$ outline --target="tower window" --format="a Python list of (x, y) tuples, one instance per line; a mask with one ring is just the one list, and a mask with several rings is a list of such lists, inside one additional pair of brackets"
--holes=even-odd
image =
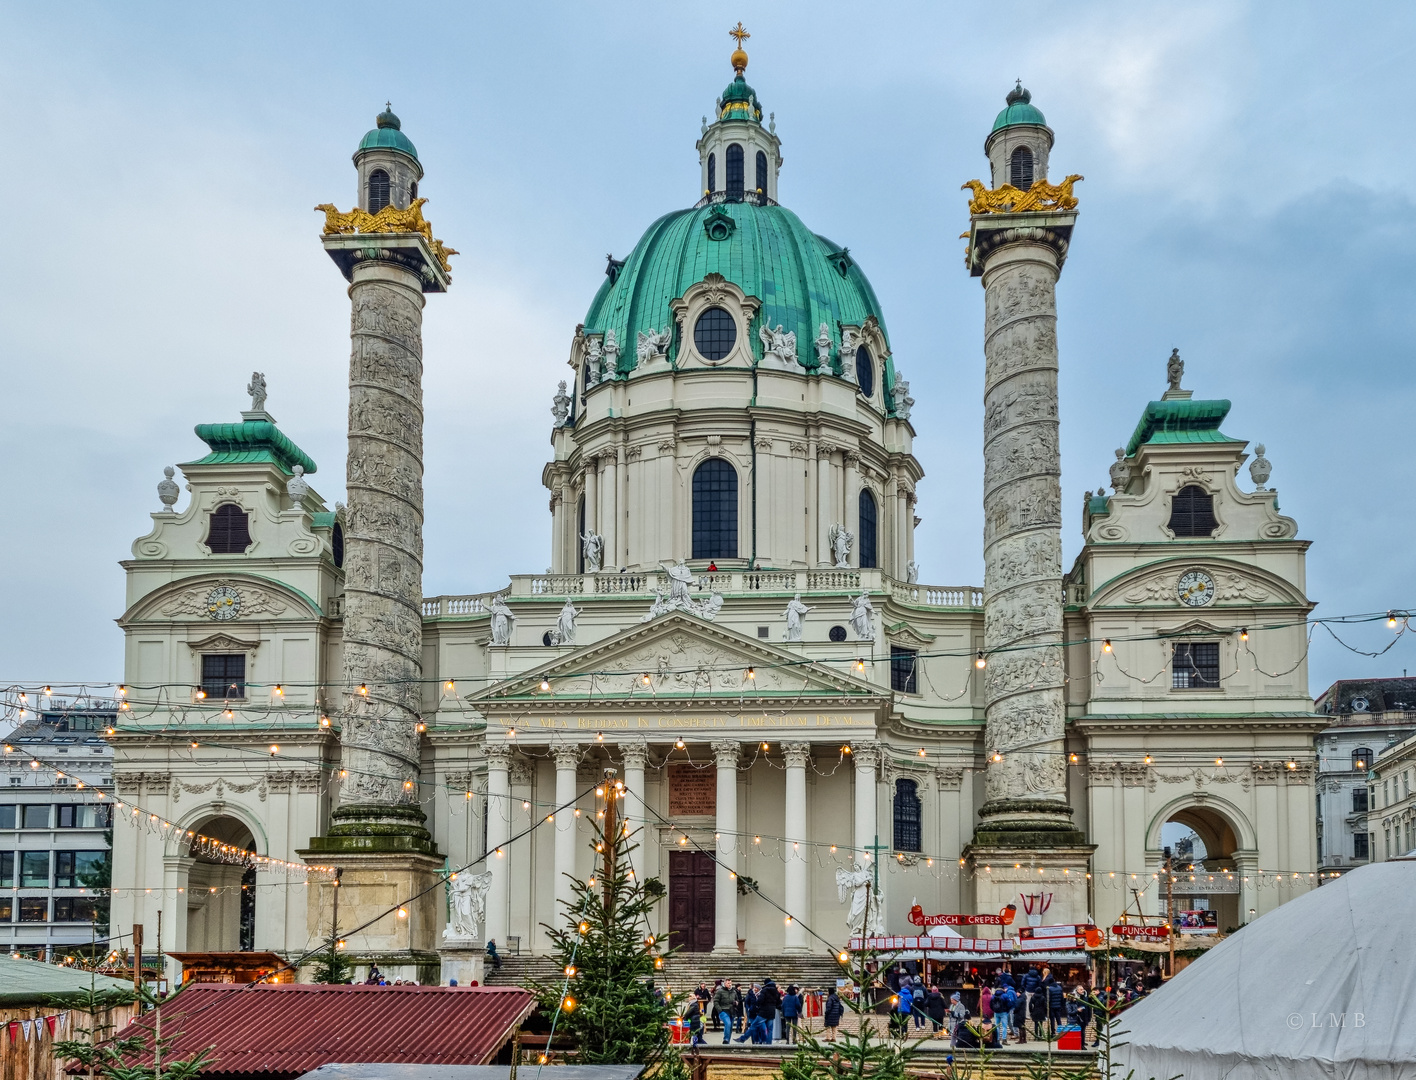
[(1179, 690), (1214, 689), (1219, 688), (1219, 642), (1181, 642), (1174, 644), (1172, 660), (1172, 689)]
[(765, 152), (758, 151), (755, 156), (755, 187), (760, 196), (765, 199), (768, 192), (768, 182), (767, 159)]
[(1167, 526), (1177, 538), (1211, 537), (1218, 525), (1213, 508), (1213, 495), (1196, 485), (1185, 485), (1172, 498), (1172, 512)]
[(1352, 751), (1351, 756), (1352, 770), (1356, 772), (1364, 772), (1368, 770), (1373, 760), (1373, 753), (1369, 748), (1359, 747)]
[(721, 361), (730, 353), (735, 344), (737, 327), (731, 315), (724, 309), (717, 307), (711, 307), (702, 312), (696, 321), (694, 329), (694, 347), (704, 359), (711, 362)]
[(716, 155), (710, 152), (707, 165), (707, 188), (710, 193), (716, 189)]
[(738, 553), (738, 481), (736, 471), (729, 462), (719, 458), (711, 458), (701, 463), (694, 472), (692, 483), (692, 559), (736, 558)]
[(246, 656), (242, 654), (203, 654), (202, 659), (202, 688), (208, 699), (244, 699), (246, 695)]
[(873, 397), (874, 381), (874, 373), (872, 357), (867, 347), (861, 344), (856, 351), (855, 363), (857, 380), (861, 393), (868, 398)]
[(894, 691), (910, 694), (917, 694), (917, 672), (918, 652), (892, 644), (891, 651), (891, 686)]
[(410, 200), (416, 200), (418, 196), (418, 188), (417, 181), (413, 181), (410, 186)]
[(1010, 182), (1013, 186), (1023, 190), (1029, 189), (1034, 181), (1034, 160), (1032, 152), (1028, 147), (1020, 146), (1013, 151), (1010, 161)]
[(226, 503), (217, 507), (210, 515), (208, 536), (205, 543), (213, 554), (244, 554), (251, 543), (247, 512), (234, 504)]
[(873, 568), (878, 566), (878, 518), (875, 498), (869, 489), (861, 489), (858, 501), (859, 563), (860, 568)]
[(380, 168), (370, 172), (368, 183), (368, 211), (375, 214), (391, 202), (391, 185), (388, 173)]
[(917, 852), (922, 849), (921, 824), (921, 804), (917, 794), (918, 788), (917, 782), (911, 779), (898, 779), (896, 783), (896, 789), (894, 799), (894, 848), (899, 851)]
[(332, 551), (335, 568), (342, 568), (344, 559), (344, 536), (342, 526), (337, 522), (333, 525), (332, 534)]
[(726, 186), (727, 198), (731, 201), (741, 201), (744, 193), (745, 169), (743, 147), (738, 144), (730, 144), (726, 151)]

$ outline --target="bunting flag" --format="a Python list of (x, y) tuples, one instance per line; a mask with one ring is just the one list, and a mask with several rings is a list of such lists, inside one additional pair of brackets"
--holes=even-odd
[(12, 1043), (19, 1041), (21, 1030), (21, 1023), (18, 1021), (11, 1021), (8, 1025), (8, 1032)]
[(46, 1024), (51, 1037), (55, 1036), (57, 1022), (60, 1018), (56, 1015), (51, 1015), (44, 1018)]
[(34, 1021), (30, 1020), (26, 1020), (22, 1022), (24, 1037), (28, 1042), (31, 1036), (31, 1031), (34, 1025)]

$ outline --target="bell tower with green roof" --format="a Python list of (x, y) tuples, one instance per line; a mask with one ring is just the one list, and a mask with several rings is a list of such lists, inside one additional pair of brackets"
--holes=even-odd
[(707, 202), (754, 201), (762, 206), (777, 202), (777, 177), (783, 162), (773, 116), (769, 115), (764, 126), (762, 107), (754, 90), (744, 79), (749, 57), (741, 43), (750, 36), (740, 22), (729, 34), (739, 43), (730, 57), (735, 77), (715, 102), (714, 121), (710, 124), (705, 120), (697, 147), (700, 157), (702, 199)]

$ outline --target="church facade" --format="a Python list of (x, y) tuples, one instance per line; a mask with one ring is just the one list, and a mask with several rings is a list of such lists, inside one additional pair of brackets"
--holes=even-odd
[[(1305, 541), (1279, 507), (1261, 448), (1241, 481), (1248, 443), (1221, 432), (1229, 401), (1194, 397), (1173, 354), (1164, 393), (1114, 423), (1120, 443), (1107, 488), (1085, 494), (1084, 547), (1070, 570), (1061, 567), (1055, 284), (1077, 220), (1074, 180), (1047, 181), (1053, 133), (1025, 90), (1013, 91), (986, 142), (992, 185), (974, 184), (967, 264), (985, 287), (985, 583), (925, 585), (914, 548), (924, 470), (912, 440), (932, 410), (912, 399), (877, 296), (847, 247), (812, 231), (779, 200), (780, 140), (750, 85), (740, 47), (733, 78), (700, 133), (698, 197), (653, 223), (625, 260), (613, 260), (570, 347), (549, 433), (550, 567), (485, 595), (421, 596), (421, 296), (449, 288), (445, 252), (420, 217), (418, 152), (389, 111), (356, 151), (360, 221), (327, 207), (326, 248), (352, 283), (355, 343), (351, 377), (350, 507), (328, 506), (315, 490), (317, 467), (266, 409), (263, 378), (240, 421), (198, 425), (207, 453), (181, 466), (190, 499), (171, 486), (127, 562), (126, 700), (114, 734), (116, 794), (130, 812), (115, 829), (114, 926), (167, 919), (164, 946), (180, 951), (267, 950), (295, 956), (335, 934), (333, 875), (298, 870), (365, 861), (344, 886), (338, 933), (384, 912), (376, 925), (348, 934), (350, 954), (427, 973), (449, 923), (442, 887), (402, 905), (414, 883), (446, 869), (486, 875), (484, 937), (541, 951), (573, 876), (594, 874), (593, 829), (607, 785), (639, 843), (634, 871), (666, 886), (660, 929), (686, 950), (783, 954), (835, 951), (848, 935), (837, 871), (870, 871), (886, 932), (908, 934), (907, 911), (989, 913), (1010, 902), (1052, 924), (1161, 913), (1166, 823), (1194, 828), (1207, 854), (1181, 891), (1233, 927), (1314, 885), (1314, 732), (1306, 669)], [(379, 713), (369, 711), (383, 684), (399, 687)], [(374, 377), (404, 363), (405, 383)]]

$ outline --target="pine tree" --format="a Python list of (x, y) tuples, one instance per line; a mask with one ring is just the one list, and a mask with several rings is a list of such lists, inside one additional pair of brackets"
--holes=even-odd
[(626, 829), (614, 825), (613, 809), (607, 817), (614, 834), (610, 839), (596, 822), (594, 846), (602, 873), (584, 880), (572, 878), (573, 899), (563, 903), (562, 926), (545, 926), (564, 974), (563, 980), (534, 986), (542, 1009), (555, 1016), (556, 1030), (570, 1035), (578, 1050), (578, 1061), (587, 1064), (645, 1064), (653, 1073), (681, 1074), (683, 1062), (669, 1048), (669, 1022), (675, 1014), (671, 1002), (654, 990), (654, 978), (673, 951), (653, 934), (651, 916), (665, 892), (636, 879), (628, 857), (636, 847)]
[[(181, 1037), (180, 1033), (160, 1035), (160, 1017), (154, 1016), (153, 1029), (125, 1037), (108, 1037), (101, 1033), (111, 1030), (112, 1025), (98, 1023), (98, 1016), (114, 1006), (133, 1001), (133, 995), (120, 991), (96, 991), (91, 988), (88, 992), (75, 996), (73, 1006), (95, 1016), (95, 1028), (78, 1028), (87, 1038), (55, 1041), (53, 1051), (56, 1058), (77, 1063), (84, 1067), (90, 1080), (100, 1077), (110, 1080), (195, 1080), (213, 1060), (215, 1046), (210, 1046), (181, 1057), (172, 1057), (172, 1045)], [(139, 984), (135, 996), (148, 1011), (171, 1005), (187, 986), (196, 985), (189, 982), (164, 999), (159, 999), (149, 987)]]
[(880, 1037), (866, 1019), (872, 1008), (863, 1001), (874, 980), (865, 967), (870, 954), (855, 954), (852, 962), (841, 964), (849, 979), (862, 989), (860, 994), (843, 1000), (843, 1005), (860, 1020), (855, 1033), (842, 1028), (834, 1041), (824, 1040), (803, 1026), (798, 1029), (798, 1042), (795, 1054), (781, 1063), (781, 1077), (786, 1080), (905, 1080), (907, 1068), (918, 1053), (921, 1040), (910, 1043)]

